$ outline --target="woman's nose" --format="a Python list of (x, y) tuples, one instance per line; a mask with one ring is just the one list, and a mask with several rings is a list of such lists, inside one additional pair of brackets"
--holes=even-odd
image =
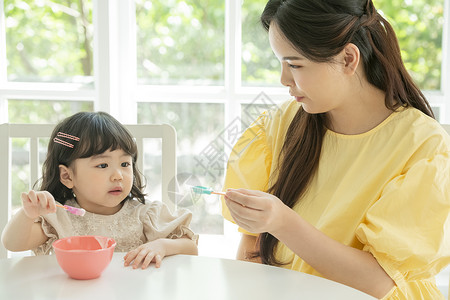
[(293, 86), (295, 83), (293, 79), (292, 74), (288, 67), (283, 64), (282, 62), (281, 70), (281, 74), (280, 81), (282, 85), (289, 87)]

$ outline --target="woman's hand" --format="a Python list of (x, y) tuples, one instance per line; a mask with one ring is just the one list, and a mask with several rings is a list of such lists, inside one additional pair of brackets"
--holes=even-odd
[(33, 220), (39, 216), (44, 215), (51, 213), (56, 213), (56, 205), (54, 197), (47, 191), (37, 191), (31, 190), (27, 193), (22, 193), (21, 196), (23, 207), (23, 211), (27, 217)]
[(128, 252), (124, 257), (125, 262), (124, 263), (125, 266), (129, 266), (132, 263), (133, 270), (134, 269), (138, 268), (139, 264), (142, 263), (141, 268), (146, 269), (152, 261), (156, 263), (156, 268), (160, 267), (162, 259), (166, 256), (166, 251), (165, 246), (163, 240), (159, 239), (158, 240), (152, 241), (145, 244), (141, 245), (135, 249)]
[(257, 233), (268, 232), (272, 234), (281, 229), (284, 223), (284, 215), (290, 208), (283, 203), (280, 199), (273, 195), (261, 191), (242, 189), (228, 189), (225, 196), (226, 204), (235, 222), (242, 228), (253, 233)]

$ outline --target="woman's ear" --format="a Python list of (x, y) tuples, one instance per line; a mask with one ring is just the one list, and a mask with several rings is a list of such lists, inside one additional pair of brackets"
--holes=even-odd
[(348, 75), (353, 75), (356, 71), (360, 61), (360, 53), (359, 49), (355, 44), (351, 43), (350, 43), (345, 46), (343, 50), (344, 58), (344, 67), (345, 73), (350, 74)]
[(60, 178), (60, 182), (68, 188), (71, 189), (73, 188), (73, 182), (72, 177), (73, 179), (73, 173), (71, 169), (70, 170), (67, 166), (60, 164), (62, 165), (59, 165)]

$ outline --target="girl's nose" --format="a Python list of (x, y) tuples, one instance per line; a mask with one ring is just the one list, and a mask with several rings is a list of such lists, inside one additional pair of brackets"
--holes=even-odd
[(112, 174), (111, 176), (111, 180), (114, 181), (121, 180), (123, 179), (123, 175), (120, 169), (115, 169)]

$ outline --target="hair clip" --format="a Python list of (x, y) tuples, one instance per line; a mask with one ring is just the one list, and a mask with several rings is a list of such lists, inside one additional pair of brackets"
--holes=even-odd
[(53, 139), (54, 143), (55, 142), (73, 149), (74, 145), (70, 143), (65, 141), (58, 138), (57, 137), (62, 137), (65, 138), (70, 139), (75, 141), (79, 141), (80, 140), (79, 137), (73, 136), (62, 132), (58, 132), (57, 135), (58, 136)]
[(58, 132), (57, 136), (59, 137), (63, 137), (77, 141), (81, 140), (78, 138), (80, 137), (73, 136), (62, 132)]
[(55, 142), (68, 147), (71, 148), (75, 147), (74, 146), (73, 144), (69, 143), (55, 137), (53, 140)]

